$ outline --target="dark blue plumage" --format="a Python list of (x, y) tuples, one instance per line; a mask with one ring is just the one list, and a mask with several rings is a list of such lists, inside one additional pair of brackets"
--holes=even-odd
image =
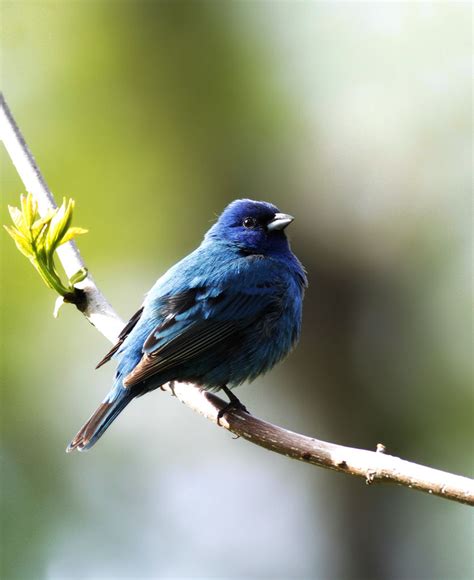
[(201, 245), (160, 277), (146, 297), (142, 307), (124, 328), (117, 343), (98, 366), (116, 356), (119, 360), (114, 385), (104, 401), (71, 442), (66, 451), (89, 449), (129, 402), (171, 380), (192, 382), (214, 391), (226, 386), (231, 388), (265, 373), (288, 354), (299, 338), (303, 295), (307, 282), (303, 267), (291, 250), (284, 231), (293, 218), (280, 212), (273, 204), (243, 199), (232, 202), (207, 233)]

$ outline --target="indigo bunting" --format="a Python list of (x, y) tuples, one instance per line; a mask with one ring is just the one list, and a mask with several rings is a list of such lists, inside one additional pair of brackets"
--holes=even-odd
[(113, 387), (102, 403), (69, 444), (67, 451), (90, 449), (117, 417), (132, 400), (172, 380), (194, 383), (207, 390), (224, 389), (230, 400), (239, 402), (229, 389), (253, 379), (266, 372), (287, 355), (297, 342), (300, 334), (303, 296), (307, 281), (303, 266), (292, 252), (284, 231), (293, 220), (292, 216), (281, 213), (273, 204), (240, 198), (227, 206), (216, 222), (206, 234), (200, 246), (160, 277), (147, 295), (142, 306), (123, 329), (116, 344), (99, 363), (98, 367), (116, 356), (119, 360)]

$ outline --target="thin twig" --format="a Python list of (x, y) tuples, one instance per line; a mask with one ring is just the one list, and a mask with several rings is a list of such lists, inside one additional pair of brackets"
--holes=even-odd
[[(322, 441), (292, 432), (264, 421), (241, 410), (230, 410), (220, 421), (220, 425), (233, 433), (269, 450), (312, 464), (364, 478), (367, 483), (390, 482), (470, 505), (474, 505), (474, 480), (412, 463), (386, 454), (384, 446), (378, 443), (376, 452), (346, 447)], [(0, 94), (0, 136), (27, 190), (34, 195), (42, 215), (51, 207), (57, 207), (54, 199), (3, 98)], [(97, 330), (114, 343), (124, 325), (89, 275), (86, 280), (78, 285), (85, 293), (85, 304), (81, 310)], [(173, 382), (162, 386), (162, 390), (169, 392), (187, 406), (217, 424), (218, 413), (226, 404), (222, 399), (191, 384)], [(72, 275), (85, 265), (75, 243), (70, 242), (58, 250), (59, 257), (68, 276)]]

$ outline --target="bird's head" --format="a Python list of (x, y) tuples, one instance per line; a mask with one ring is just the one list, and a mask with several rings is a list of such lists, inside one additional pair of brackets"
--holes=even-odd
[(277, 252), (288, 248), (288, 244), (284, 230), (293, 220), (292, 216), (280, 212), (278, 208), (267, 202), (240, 199), (232, 202), (226, 207), (214, 225), (206, 235), (206, 239), (211, 239), (234, 245), (244, 252), (251, 254), (265, 254), (271, 252)]

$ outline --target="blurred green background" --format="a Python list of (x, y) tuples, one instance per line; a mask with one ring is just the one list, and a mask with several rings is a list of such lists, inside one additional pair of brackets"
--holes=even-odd
[[(282, 366), (237, 393), (255, 414), (291, 429), (334, 442), (373, 449), (381, 441), (392, 454), (454, 472), (472, 476), (471, 191), (472, 176), (471, 65), (471, 3), (173, 2), (63, 1), (1, 2), (2, 89), (54, 194), (72, 196), (77, 202), (75, 223), (91, 231), (80, 240), (80, 249), (101, 288), (124, 319), (134, 313), (157, 276), (197, 245), (217, 214), (232, 199), (243, 196), (270, 201), (297, 217), (290, 230), (293, 248), (308, 269), (309, 280), (301, 345)], [(4, 232), (0, 235), (2, 264), (2, 305), (1, 477), (2, 481), (1, 574), (2, 579), (207, 578), (359, 580), (472, 579), (472, 515), (467, 507), (392, 486), (366, 486), (362, 481), (294, 462), (231, 437), (164, 394), (155, 393), (131, 406), (91, 453), (66, 456), (63, 448), (109, 389), (114, 366), (92, 370), (110, 345), (71, 307), (63, 309), (58, 320), (52, 319), (54, 297)], [(8, 223), (7, 204), (17, 204), (23, 186), (1, 146), (2, 223)]]

